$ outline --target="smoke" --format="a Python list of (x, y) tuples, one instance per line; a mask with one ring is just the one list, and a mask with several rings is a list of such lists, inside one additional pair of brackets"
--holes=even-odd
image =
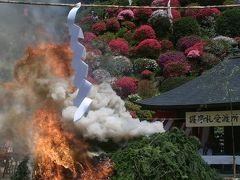
[[(123, 100), (113, 91), (110, 85), (106, 83), (102, 83), (93, 87), (89, 96), (93, 101), (91, 105), (91, 109), (86, 116), (77, 122), (75, 124), (81, 132), (85, 138), (96, 139), (100, 141), (106, 141), (109, 139), (116, 141), (125, 140), (140, 136), (146, 135), (150, 135), (155, 133), (164, 132), (163, 126), (161, 122), (155, 122), (151, 123), (146, 121), (141, 121), (138, 119), (133, 119), (130, 114), (130, 113), (126, 111)], [(62, 113), (63, 118), (67, 120), (73, 120), (73, 115), (77, 108), (73, 106), (69, 106), (64, 109)]]
[[(10, 4), (1, 4), (0, 7), (0, 55), (1, 59), (0, 68), (0, 81), (7, 81), (12, 79), (12, 77), (14, 66), (16, 60), (23, 56), (26, 47), (32, 46), (44, 42), (63, 42), (65, 35), (64, 33), (68, 31), (65, 25), (68, 8), (56, 7), (33, 6)], [(54, 1), (45, 1), (48, 2), (60, 2), (60, 0)]]

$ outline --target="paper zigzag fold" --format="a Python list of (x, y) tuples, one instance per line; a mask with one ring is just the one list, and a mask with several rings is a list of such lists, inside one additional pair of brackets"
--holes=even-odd
[(78, 107), (78, 108), (74, 115), (74, 121), (76, 121), (80, 120), (83, 115), (88, 111), (92, 100), (89, 98), (87, 96), (91, 89), (92, 84), (86, 80), (88, 73), (88, 66), (83, 60), (85, 59), (86, 55), (86, 50), (84, 46), (78, 41), (78, 38), (84, 39), (84, 36), (81, 28), (75, 24), (75, 20), (76, 14), (80, 7), (81, 7), (81, 3), (77, 3), (76, 7), (72, 8), (68, 15), (68, 22), (67, 20), (70, 35), (71, 37), (70, 41), (70, 45), (73, 51), (73, 55), (72, 66), (76, 73), (75, 75), (74, 84), (78, 89), (78, 93), (77, 96), (74, 101), (74, 105)]

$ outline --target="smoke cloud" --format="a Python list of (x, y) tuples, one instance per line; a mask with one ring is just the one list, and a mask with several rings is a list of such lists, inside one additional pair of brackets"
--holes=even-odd
[[(84, 137), (91, 139), (96, 139), (100, 141), (106, 141), (109, 139), (116, 141), (125, 140), (140, 136), (146, 135), (150, 135), (155, 133), (164, 132), (163, 126), (161, 122), (155, 122), (151, 123), (146, 121), (141, 121), (138, 119), (133, 119), (128, 111), (125, 110), (124, 102), (113, 90), (110, 85), (106, 83), (102, 83), (93, 87), (89, 96), (93, 101), (91, 105), (91, 108), (87, 115), (77, 122), (75, 124), (81, 132)], [(74, 112), (76, 111), (76, 107), (70, 106), (64, 109), (62, 113), (63, 118), (67, 120), (73, 120)]]
[[(68, 9), (61, 7), (45, 7), (10, 4), (1, 4), (0, 7), (0, 44), (0, 81), (7, 81), (12, 79), (12, 74), (16, 60), (22, 57), (26, 48), (26, 47), (35, 45), (44, 42), (63, 42), (64, 38), (64, 32), (67, 32), (67, 28), (65, 26), (66, 18)], [(48, 2), (61, 2), (58, 0), (54, 1), (45, 1)]]

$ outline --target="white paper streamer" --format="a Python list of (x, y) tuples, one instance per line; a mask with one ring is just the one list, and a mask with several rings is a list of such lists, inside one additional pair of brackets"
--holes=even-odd
[(83, 115), (89, 110), (90, 105), (92, 101), (89, 97), (88, 99), (87, 96), (90, 91), (92, 84), (86, 80), (88, 72), (88, 66), (83, 60), (85, 59), (86, 55), (86, 50), (84, 46), (78, 41), (78, 38), (84, 39), (84, 36), (81, 28), (75, 24), (75, 20), (76, 14), (80, 7), (81, 7), (81, 3), (77, 3), (76, 7), (72, 8), (68, 15), (68, 25), (70, 36), (71, 36), (70, 45), (73, 51), (73, 55), (72, 66), (76, 73), (74, 81), (75, 86), (79, 89), (77, 96), (74, 101), (74, 105), (78, 107), (78, 108), (74, 115), (74, 121), (76, 121), (80, 120)]
[(171, 8), (172, 10), (171, 5), (171, 0), (169, 0), (167, 5), (168, 7), (167, 11), (168, 17), (170, 21), (171, 25), (173, 22), (173, 18)]

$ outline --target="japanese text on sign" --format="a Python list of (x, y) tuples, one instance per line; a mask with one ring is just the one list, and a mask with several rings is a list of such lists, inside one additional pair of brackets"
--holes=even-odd
[(220, 126), (240, 126), (240, 110), (236, 110), (232, 111), (214, 111), (196, 112), (186, 112), (186, 126), (189, 127), (201, 127)]

